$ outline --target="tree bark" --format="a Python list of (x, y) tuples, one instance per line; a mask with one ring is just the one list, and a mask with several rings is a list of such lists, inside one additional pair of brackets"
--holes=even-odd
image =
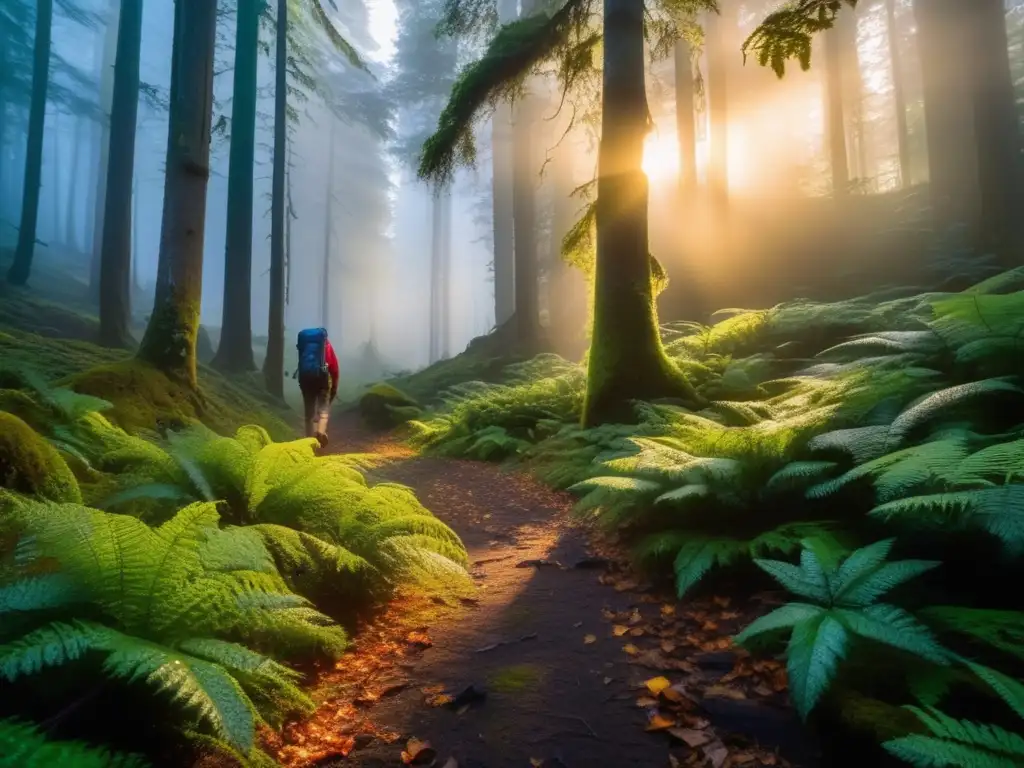
[(679, 187), (684, 199), (693, 195), (697, 187), (696, 141), (696, 131), (694, 115), (694, 89), (693, 66), (690, 46), (686, 40), (678, 40), (675, 46), (674, 58), (677, 141), (679, 152)]
[(963, 107), (972, 100), (966, 64), (972, 54), (964, 31), (969, 25), (962, 0), (914, 0), (913, 4), (918, 30), (927, 142), (930, 189), (935, 227), (941, 228), (957, 223), (965, 225), (972, 240), (976, 239), (979, 213), (977, 159), (975, 154), (964, 149), (975, 145), (975, 134), (971, 112)]
[(76, 250), (80, 248), (78, 212), (79, 167), (81, 163), (81, 146), (83, 142), (83, 136), (86, 132), (82, 130), (83, 118), (76, 116), (74, 120), (74, 127), (70, 163), (69, 179), (66, 202), (65, 234), (64, 239), (68, 246)]
[(649, 111), (645, 94), (644, 5), (633, 0), (604, 0), (603, 103), (599, 160), (594, 319), (583, 420), (585, 426), (635, 419), (631, 400), (692, 395), (692, 390), (677, 367), (667, 358), (661, 342), (654, 301), (648, 239), (648, 184), (641, 165)]
[[(495, 326), (500, 327), (511, 318), (515, 310), (515, 268), (513, 198), (514, 168), (512, 156), (512, 107), (504, 102), (496, 107), (492, 120), (492, 192)], [(517, 17), (516, 0), (498, 0), (498, 20), (503, 24), (513, 21)]]
[(885, 0), (886, 6), (887, 32), (891, 74), (893, 86), (894, 109), (896, 120), (900, 178), (900, 187), (906, 187), (912, 184), (910, 146), (902, 55), (900, 48), (902, 42), (895, 10), (895, 0)]
[(197, 387), (196, 343), (199, 329), (207, 189), (210, 172), (209, 162), (213, 96), (213, 69), (217, 12), (216, 3), (209, 0), (176, 0), (174, 25), (169, 117), (162, 227), (154, 308), (138, 353), (139, 358), (193, 388)]
[(433, 191), (431, 203), (431, 253), (430, 276), (429, 333), (429, 363), (433, 364), (441, 359), (441, 341), (443, 334), (441, 323), (442, 288), (443, 230), (443, 219), (444, 215), (443, 198), (447, 191), (439, 187)]
[(536, 97), (526, 91), (513, 107), (513, 161), (514, 167), (513, 202), (515, 301), (515, 325), (518, 342), (528, 349), (537, 345), (540, 335), (536, 200), (538, 174), (532, 134), (536, 129)]
[(326, 329), (330, 329), (330, 264), (332, 252), (334, 175), (335, 175), (336, 145), (336, 119), (332, 114), (329, 141), (329, 167), (325, 195), (324, 232), (324, 246), (322, 266), (321, 289), (321, 326)]
[(845, 52), (843, 48), (844, 36), (838, 26), (843, 16), (853, 12), (847, 8), (837, 20), (837, 26), (824, 33), (824, 39), (826, 59), (826, 81), (825, 85), (826, 103), (826, 134), (828, 138), (829, 155), (831, 168), (833, 197), (837, 200), (841, 200), (848, 196), (850, 183), (846, 135), (844, 102), (845, 93), (843, 73), (843, 61)]
[(31, 94), (21, 216), (17, 245), (13, 262), (7, 274), (8, 281), (15, 285), (25, 285), (30, 275), (36, 241), (41, 181), (42, 163), (52, 30), (53, 0), (37, 0), (33, 58), (32, 90)]
[(95, 161), (96, 175), (95, 184), (90, 186), (96, 191), (93, 203), (93, 219), (90, 270), (90, 286), (95, 299), (99, 298), (107, 176), (110, 150), (110, 121), (112, 110), (115, 62), (120, 20), (120, 0), (110, 0), (107, 26), (104, 33), (101, 62), (99, 71), (100, 93), (100, 108), (99, 137)]
[(728, 209), (729, 195), (728, 164), (729, 78), (727, 32), (729, 28), (730, 17), (724, 16), (725, 8), (722, 17), (713, 12), (707, 13), (706, 22), (707, 76), (707, 95), (709, 118), (709, 147), (708, 186), (712, 202), (720, 214)]
[(257, 77), (259, 22), (264, 0), (239, 0), (237, 7), (229, 166), (222, 320), (219, 347), (211, 364), (226, 373), (256, 370), (252, 342), (252, 233), (253, 229), (255, 140), (257, 103)]
[(267, 349), (263, 369), (266, 388), (270, 394), (280, 398), (284, 397), (284, 346), (285, 324), (284, 309), (285, 289), (284, 236), (286, 155), (287, 145), (287, 52), (288, 0), (278, 0), (276, 42), (276, 51), (273, 174), (272, 181), (270, 292)]
[(999, 255), (1001, 261), (1007, 269), (1021, 264), (1021, 247), (1024, 242), (1021, 229), (1020, 200), (1021, 143), (1015, 92), (1011, 73), (1004, 4), (1001, 0), (973, 0), (971, 12), (973, 53), (966, 61), (972, 69), (971, 91), (973, 100), (981, 206), (981, 222), (982, 244)]
[(99, 342), (108, 347), (129, 347), (132, 342), (130, 333), (132, 252), (132, 206), (135, 152), (140, 76), (140, 64), (143, 12), (143, 0), (122, 0), (118, 37), (110, 127), (110, 143), (117, 151), (109, 153), (101, 259), (99, 322)]

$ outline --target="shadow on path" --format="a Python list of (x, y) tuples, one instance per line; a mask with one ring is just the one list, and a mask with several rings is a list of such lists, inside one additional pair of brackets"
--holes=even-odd
[[(527, 477), (490, 464), (413, 456), (396, 445), (383, 446), (348, 424), (334, 430), (349, 437), (334, 449), (361, 451), (384, 449), (397, 459), (376, 472), (379, 478), (411, 486), (424, 504), (461, 536), (469, 552), (478, 596), (462, 608), (424, 620), (425, 648), (398, 654), (383, 679), (360, 682), (359, 690), (377, 687), (369, 703), (371, 720), (395, 734), (391, 741), (363, 736), (347, 757), (308, 763), (323, 766), (402, 766), (402, 752), (411, 737), (430, 742), (439, 767), (490, 768), (705, 765), (716, 766), (813, 765), (812, 752), (784, 697), (776, 692), (758, 701), (744, 695), (738, 682), (729, 688), (729, 674), (744, 661), (730, 651), (726, 637), (749, 619), (749, 610), (725, 611), (722, 605), (704, 607), (667, 605), (603, 573), (602, 561), (588, 558), (586, 537), (568, 518), (573, 498), (543, 487)], [(650, 717), (643, 681), (661, 675), (692, 690), (721, 689), (716, 703), (702, 693), (676, 735), (644, 732)], [(327, 675), (317, 697), (322, 708), (351, 712), (356, 688), (340, 672)], [(469, 686), (486, 692), (485, 699), (434, 707), (427, 700), (443, 691), (454, 697)], [(680, 652), (664, 653), (675, 641), (681, 635)], [(749, 688), (761, 680), (752, 672), (745, 679)], [(765, 670), (765, 680), (778, 672), (778, 664)], [(742, 732), (739, 739), (725, 735), (725, 730)], [(356, 637), (356, 657), (365, 640)]]

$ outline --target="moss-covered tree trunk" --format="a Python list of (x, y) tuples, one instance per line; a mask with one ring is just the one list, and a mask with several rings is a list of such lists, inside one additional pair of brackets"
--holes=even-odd
[(1022, 264), (1021, 247), (1024, 243), (1020, 213), (1021, 197), (1021, 142), (1015, 90), (1011, 73), (1004, 0), (972, 0), (971, 28), (973, 51), (965, 63), (972, 69), (971, 90), (973, 99), (981, 205), (983, 244), (999, 255), (1004, 267), (1011, 268)]
[(697, 187), (696, 133), (695, 116), (695, 91), (690, 44), (685, 40), (678, 40), (674, 50), (674, 68), (677, 139), (679, 154), (679, 188), (684, 198), (692, 197)]
[(604, 0), (603, 103), (599, 159), (594, 320), (583, 419), (584, 426), (634, 419), (631, 400), (692, 396), (692, 390), (676, 366), (667, 357), (662, 346), (655, 308), (648, 240), (648, 182), (641, 166), (649, 112), (645, 94), (644, 5), (634, 0)]
[(171, 79), (169, 125), (161, 238), (154, 309), (138, 352), (139, 358), (194, 388), (197, 384), (196, 342), (199, 328), (207, 188), (210, 170), (209, 165), (213, 97), (213, 68), (216, 26), (216, 4), (207, 0), (176, 0), (175, 9)]
[(53, 0), (37, 0), (36, 19), (33, 50), (32, 86), (29, 113), (26, 160), (23, 183), (22, 207), (17, 245), (13, 262), (7, 274), (8, 282), (17, 285), (25, 285), (30, 275), (36, 241), (41, 181), (43, 146), (51, 48)]
[(265, 0), (239, 0), (237, 8), (228, 186), (222, 324), (219, 346), (213, 361), (214, 367), (227, 372), (251, 371), (256, 369), (252, 344), (251, 302), (252, 270), (253, 191), (257, 98), (257, 77), (259, 21)]
[(135, 146), (140, 78), (140, 63), (143, 11), (143, 0), (122, 0), (115, 67), (115, 81), (111, 113), (110, 142), (118, 151), (110, 153), (107, 174), (101, 270), (99, 315), (101, 344), (113, 347), (127, 347), (132, 343), (130, 334), (132, 243), (132, 208)]
[(885, 0), (888, 50), (890, 55), (890, 67), (893, 86), (893, 104), (896, 122), (900, 176), (900, 183), (903, 188), (912, 184), (911, 171), (910, 140), (908, 127), (905, 79), (901, 47), (903, 43), (896, 14), (896, 0)]
[(278, 0), (276, 41), (275, 76), (274, 142), (272, 188), (270, 288), (267, 349), (263, 369), (265, 385), (269, 393), (282, 399), (284, 395), (285, 277), (284, 227), (285, 209), (285, 184), (287, 137), (287, 54), (288, 0)]

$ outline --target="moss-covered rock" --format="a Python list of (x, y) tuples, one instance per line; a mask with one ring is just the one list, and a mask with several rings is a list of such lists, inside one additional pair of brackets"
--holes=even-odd
[(15, 415), (35, 430), (43, 433), (51, 419), (48, 410), (37, 401), (30, 392), (20, 389), (0, 389), (0, 411)]
[(359, 410), (365, 422), (375, 429), (389, 429), (419, 417), (423, 411), (414, 399), (392, 385), (382, 382), (373, 385), (363, 394), (359, 401)]
[(24, 494), (36, 496), (58, 502), (81, 503), (82, 499), (81, 492), (73, 474), (59, 453), (24, 421), (11, 413), (0, 411), (0, 486)]

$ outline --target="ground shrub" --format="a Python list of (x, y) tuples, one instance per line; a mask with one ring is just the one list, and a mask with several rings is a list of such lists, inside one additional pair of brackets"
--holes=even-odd
[(33, 430), (30, 426), (13, 414), (0, 411), (0, 487), (58, 502), (80, 502), (82, 498), (75, 477), (57, 450)]
[(396, 387), (386, 382), (373, 384), (359, 399), (358, 408), (364, 422), (375, 429), (386, 430), (415, 419), (422, 414), (419, 404)]

